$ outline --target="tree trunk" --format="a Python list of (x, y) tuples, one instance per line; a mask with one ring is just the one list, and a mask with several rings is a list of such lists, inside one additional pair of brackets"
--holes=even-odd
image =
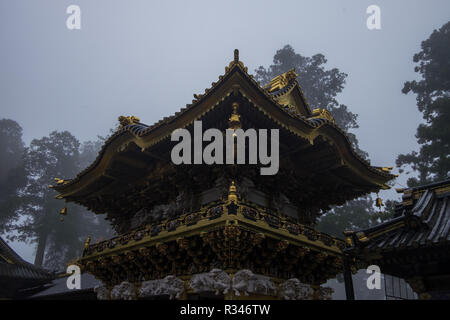
[(41, 233), (39, 237), (37, 249), (35, 259), (34, 265), (41, 267), (43, 263), (45, 250), (46, 247), (47, 233)]

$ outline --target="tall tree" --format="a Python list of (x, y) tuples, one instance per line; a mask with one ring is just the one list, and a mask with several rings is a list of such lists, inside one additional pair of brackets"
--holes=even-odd
[[(11, 226), (14, 231), (19, 233), (11, 237), (22, 241), (31, 242), (32, 239), (36, 239), (38, 244), (35, 262), (36, 265), (43, 265), (45, 250), (49, 241), (53, 241), (56, 244), (54, 237), (60, 228), (58, 213), (61, 208), (60, 202), (55, 199), (55, 193), (49, 187), (49, 183), (54, 177), (70, 176), (75, 175), (77, 167), (79, 143), (68, 131), (63, 132), (53, 132), (47, 137), (40, 139), (34, 139), (26, 150), (24, 158), (24, 164), (27, 175), (27, 183), (20, 195), (21, 205), (18, 211), (18, 215), (22, 219), (16, 224)], [(68, 233), (66, 239), (71, 238)]]
[[(347, 106), (339, 103), (336, 97), (344, 88), (345, 82), (347, 75), (336, 68), (329, 69), (325, 69), (327, 61), (324, 55), (318, 54), (308, 57), (303, 56), (295, 51), (290, 45), (286, 45), (275, 53), (273, 60), (273, 64), (266, 68), (262, 66), (255, 70), (255, 79), (263, 84), (268, 83), (272, 78), (293, 68), (298, 75), (297, 79), (303, 90), (307, 100), (312, 108), (322, 108), (328, 110), (334, 117), (337, 125), (346, 131), (349, 138), (355, 149), (361, 157), (367, 159), (368, 154), (359, 148), (358, 141), (355, 135), (348, 130), (353, 130), (358, 128), (357, 119), (357, 115), (351, 112)], [(343, 206), (334, 208), (322, 216), (318, 224), (318, 228), (323, 231), (341, 237), (344, 229), (355, 228), (364, 228), (369, 226), (375, 213), (372, 199), (370, 195), (348, 203)]]
[(24, 144), (22, 140), (22, 129), (18, 123), (13, 120), (7, 119), (1, 119), (0, 122), (0, 233), (9, 231), (6, 229), (8, 222), (15, 218), (15, 209), (18, 205), (17, 196), (18, 190), (26, 184), (26, 176), (22, 160), (24, 149)]
[(22, 129), (14, 120), (0, 120), (0, 165), (0, 186), (1, 190), (0, 199), (0, 232), (5, 232), (8, 239), (33, 243), (37, 242), (35, 264), (44, 266), (54, 270), (60, 270), (67, 261), (80, 255), (84, 241), (89, 234), (94, 240), (105, 237), (110, 237), (114, 234), (108, 222), (82, 207), (74, 204), (67, 205), (69, 214), (63, 217), (58, 214), (64, 203), (55, 199), (56, 193), (48, 187), (55, 177), (62, 178), (73, 177), (94, 160), (105, 138), (99, 137), (98, 141), (89, 141), (80, 145), (77, 139), (68, 132), (53, 132), (47, 137), (33, 140), (28, 148), (25, 148), (21, 138)]
[(355, 135), (348, 130), (358, 129), (357, 118), (358, 116), (350, 111), (347, 106), (338, 102), (336, 96), (343, 90), (347, 74), (341, 72), (336, 68), (326, 70), (325, 67), (327, 60), (324, 55), (320, 54), (313, 55), (312, 57), (306, 57), (299, 54), (289, 45), (285, 45), (284, 47), (276, 52), (273, 59), (273, 64), (266, 68), (262, 66), (255, 70), (255, 79), (263, 84), (269, 83), (272, 78), (293, 68), (298, 75), (297, 79), (303, 90), (309, 104), (314, 108), (322, 108), (328, 110), (334, 117), (337, 125), (346, 131), (348, 136), (356, 150), (363, 158), (367, 158), (368, 154), (360, 149)]
[[(112, 237), (114, 233), (108, 221), (101, 216), (96, 215), (85, 208), (75, 204), (67, 204), (68, 213), (60, 222), (54, 213), (53, 217), (54, 229), (46, 246), (45, 261), (44, 265), (49, 269), (60, 270), (67, 262), (80, 256), (83, 247), (83, 243), (88, 235), (94, 241)], [(87, 141), (79, 145), (78, 152), (74, 152), (73, 157), (73, 170), (65, 172), (61, 177), (68, 178), (72, 178), (77, 173), (89, 165), (94, 161), (103, 142), (103, 138), (99, 137), (97, 141)], [(60, 201), (57, 201), (60, 207), (64, 204)]]
[(419, 176), (410, 178), (407, 183), (410, 187), (448, 178), (450, 171), (450, 49), (450, 20), (438, 30), (434, 30), (428, 39), (421, 43), (422, 50), (413, 56), (413, 61), (418, 64), (414, 70), (422, 76), (420, 81), (406, 81), (402, 91), (405, 95), (412, 91), (416, 96), (418, 110), (423, 114), (424, 123), (419, 125), (416, 135), (421, 150), (397, 156), (397, 164), (402, 170), (409, 166)]

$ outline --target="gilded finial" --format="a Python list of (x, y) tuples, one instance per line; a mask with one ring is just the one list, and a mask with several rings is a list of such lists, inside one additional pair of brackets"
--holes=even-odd
[(86, 249), (88, 249), (90, 244), (91, 238), (92, 237), (88, 236), (85, 242), (84, 247)]
[(229, 188), (228, 201), (237, 203), (237, 199), (236, 188), (234, 180), (233, 180)]
[[(225, 69), (225, 72), (228, 73), (233, 67), (237, 66), (241, 68), (241, 70), (242, 70), (247, 73), (248, 71), (248, 70), (240, 60), (239, 62), (239, 51), (240, 50), (236, 49), (234, 51), (234, 58)], [(221, 77), (218, 78), (221, 79)]]

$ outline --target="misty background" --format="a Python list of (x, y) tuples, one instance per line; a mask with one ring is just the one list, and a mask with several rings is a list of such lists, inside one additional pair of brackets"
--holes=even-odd
[[(14, 119), (22, 128), (25, 145), (54, 131), (69, 131), (80, 141), (93, 140), (99, 135), (105, 136), (116, 124), (118, 115), (136, 115), (143, 123), (151, 124), (177, 111), (192, 100), (194, 93), (201, 93), (222, 75), (225, 67), (233, 58), (233, 50), (238, 47), (241, 59), (251, 73), (260, 66), (271, 66), (275, 52), (288, 44), (298, 53), (308, 57), (320, 52), (328, 60), (326, 68), (337, 68), (348, 75), (344, 89), (337, 97), (339, 102), (348, 106), (349, 110), (358, 115), (359, 128), (354, 130), (361, 149), (367, 152), (373, 166), (394, 166), (397, 155), (419, 149), (415, 136), (417, 126), (423, 121), (413, 94), (404, 95), (401, 91), (405, 81), (418, 79), (412, 58), (420, 49), (421, 42), (450, 19), (450, 1), (226, 1), (183, 1), (43, 0), (37, 1), (11, 0), (0, 2), (0, 118)], [(81, 7), (81, 30), (69, 30), (66, 26), (66, 9), (71, 3)], [(366, 8), (373, 3), (381, 8), (381, 30), (368, 30), (366, 26)], [(8, 242), (27, 261), (33, 262), (36, 246), (17, 242)], [(399, 195), (391, 190), (380, 192), (382, 199), (398, 199)], [(408, 174), (404, 173), (396, 180), (396, 187), (405, 187)]]

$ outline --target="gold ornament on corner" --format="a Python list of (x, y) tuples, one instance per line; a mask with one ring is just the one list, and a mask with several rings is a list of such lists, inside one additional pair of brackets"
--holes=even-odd
[(120, 122), (119, 128), (125, 127), (125, 126), (133, 124), (136, 124), (140, 122), (140, 120), (138, 117), (132, 116), (119, 116), (118, 118), (119, 124)]
[(335, 119), (334, 118), (328, 110), (320, 108), (317, 108), (312, 111), (313, 114), (311, 118), (319, 118), (326, 119), (332, 122), (333, 123), (335, 123)]
[(284, 73), (273, 78), (268, 84), (264, 86), (264, 89), (268, 90), (268, 92), (273, 92), (284, 88), (299, 76), (296, 73), (294, 68), (292, 68), (292, 69)]

